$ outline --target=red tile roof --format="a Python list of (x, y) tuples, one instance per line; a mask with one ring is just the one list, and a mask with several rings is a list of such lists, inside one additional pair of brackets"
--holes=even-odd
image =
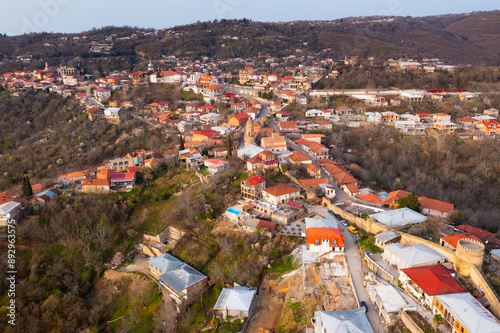
[(300, 192), (300, 190), (290, 185), (286, 184), (281, 184), (266, 189), (262, 191), (264, 191), (275, 197), (279, 197), (284, 195), (293, 193), (298, 192)]
[(411, 193), (401, 190), (396, 191), (390, 192), (386, 198), (382, 203), (383, 204), (389, 205), (390, 204), (397, 204), (397, 201), (399, 198), (406, 197)]
[(245, 182), (249, 182), (253, 185), (256, 185), (258, 183), (265, 183), (265, 179), (259, 176), (254, 176), (247, 179), (243, 180)]
[(258, 224), (257, 226), (261, 228), (267, 229), (270, 233), (273, 233), (276, 226), (276, 223), (264, 220), (259, 220)]
[(494, 236), (494, 234), (490, 232), (484, 230), (470, 225), (464, 224), (456, 227), (457, 229), (462, 230), (468, 233), (478, 236)]
[(330, 240), (330, 247), (332, 244), (332, 240), (336, 240), (337, 244), (332, 246), (341, 247), (344, 247), (344, 238), (342, 233), (339, 229), (333, 228), (307, 228), (306, 231), (306, 236), (307, 244), (315, 244), (315, 241), (318, 240), (320, 245), (324, 239)]
[(374, 194), (369, 193), (367, 194), (363, 194), (357, 195), (357, 197), (368, 202), (377, 204), (381, 203), (382, 199), (374, 195)]
[(470, 238), (474, 239), (478, 241), (482, 241), (480, 239), (474, 236), (468, 236), (468, 235), (464, 233), (462, 234), (453, 235), (442, 237), (440, 238), (455, 248), (457, 247), (457, 244), (460, 239), (465, 238)]
[(442, 295), (447, 294), (462, 293), (466, 292), (450, 275), (453, 271), (448, 269), (441, 265), (428, 266), (411, 268), (400, 270), (403, 272), (420, 288), (429, 296)]
[(448, 213), (454, 210), (453, 205), (453, 204), (433, 199), (421, 197), (419, 197), (418, 200), (420, 204), (421, 209), (427, 208), (428, 209), (438, 211), (442, 213)]

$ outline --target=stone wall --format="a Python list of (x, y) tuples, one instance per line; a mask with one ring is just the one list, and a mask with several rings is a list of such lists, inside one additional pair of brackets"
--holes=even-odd
[(382, 224), (376, 222), (370, 218), (367, 220), (355, 216), (347, 212), (342, 209), (331, 203), (327, 199), (324, 198), (321, 204), (325, 205), (336, 214), (340, 215), (343, 219), (347, 220), (352, 223), (354, 223), (357, 227), (366, 231), (369, 233), (376, 234), (387, 231), (391, 230), (390, 228)]
[(405, 233), (401, 233), (401, 238), (400, 243), (405, 247), (419, 244), (423, 244), (427, 246), (448, 257), (448, 262), (454, 262), (455, 252), (451, 250), (433, 242), (422, 238)]
[(413, 320), (405, 311), (401, 311), (401, 318), (405, 326), (413, 333), (424, 333), (424, 332)]
[(374, 261), (367, 255), (364, 256), (364, 261), (367, 267), (376, 274), (386, 280), (393, 282), (394, 280), (393, 276), (387, 272)]
[(489, 310), (498, 318), (500, 318), (500, 302), (495, 292), (491, 287), (489, 283), (488, 283), (483, 275), (476, 266), (472, 265), (470, 272), (470, 277), (475, 286), (482, 289), (485, 294), (486, 299), (489, 301), (490, 305)]

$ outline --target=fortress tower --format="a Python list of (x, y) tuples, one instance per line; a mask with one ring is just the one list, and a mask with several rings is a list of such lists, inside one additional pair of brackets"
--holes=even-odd
[(247, 146), (251, 144), (255, 144), (255, 136), (253, 124), (251, 116), (247, 122), (245, 131), (244, 140), (244, 145)]
[(465, 276), (470, 276), (471, 269), (473, 265), (477, 267), (481, 272), (483, 262), (485, 245), (480, 242), (476, 240), (469, 238), (463, 238), (458, 241), (453, 262), (454, 267), (457, 272)]

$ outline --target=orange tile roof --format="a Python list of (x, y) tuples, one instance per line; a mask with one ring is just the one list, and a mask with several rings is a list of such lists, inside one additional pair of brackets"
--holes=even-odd
[(37, 184), (35, 184), (31, 186), (32, 190), (34, 191), (41, 190), (43, 188), (41, 184), (39, 183)]
[(10, 190), (0, 193), (0, 198), (10, 198), (20, 196), (20, 194), (14, 191), (11, 191)]
[[(321, 245), (323, 239), (328, 239), (330, 242), (330, 246), (340, 247), (344, 247), (344, 238), (342, 233), (339, 229), (333, 228), (307, 228), (306, 231), (306, 238), (307, 244), (314, 244), (317, 239)], [(337, 244), (331, 244), (334, 239)]]
[(109, 181), (106, 179), (86, 179), (82, 181), (82, 186), (105, 186), (109, 185)]
[(305, 155), (297, 151), (293, 151), (288, 157), (291, 161), (295, 162), (310, 161), (312, 160)]
[(438, 211), (442, 213), (448, 213), (454, 210), (453, 205), (453, 204), (433, 199), (421, 197), (419, 197), (418, 200), (422, 209), (425, 208), (432, 210)]
[(308, 188), (310, 186), (318, 186), (319, 188), (319, 184), (330, 184), (329, 180), (325, 178), (320, 178), (322, 179), (304, 179), (300, 180), (301, 183), (304, 188)]
[(264, 191), (275, 197), (279, 197), (284, 195), (293, 193), (298, 192), (300, 192), (300, 190), (290, 185), (286, 184), (281, 184), (266, 189), (262, 191)]
[(261, 143), (262, 148), (266, 148), (287, 147), (287, 143), (285, 137), (281, 136), (277, 137), (266, 137), (262, 138)]
[(461, 234), (453, 235), (442, 237), (440, 238), (443, 240), (447, 243), (456, 248), (459, 240), (465, 238), (471, 238), (480, 242), (482, 241), (478, 238), (474, 236), (468, 236), (467, 234), (463, 233)]
[(381, 203), (382, 199), (373, 194), (369, 193), (367, 194), (363, 194), (357, 195), (357, 197), (368, 202), (377, 204)]
[(347, 173), (341, 172), (343, 173), (339, 173), (335, 174), (332, 176), (338, 184), (339, 186), (341, 185), (345, 185), (353, 183), (357, 183), (358, 181), (353, 177)]
[(349, 191), (350, 193), (355, 194), (359, 192), (359, 188), (354, 183), (350, 183), (345, 185)]
[(402, 190), (398, 190), (396, 191), (390, 192), (386, 198), (382, 203), (383, 204), (387, 205), (392, 204), (396, 204), (397, 206), (397, 200), (400, 198), (407, 197), (410, 193)]

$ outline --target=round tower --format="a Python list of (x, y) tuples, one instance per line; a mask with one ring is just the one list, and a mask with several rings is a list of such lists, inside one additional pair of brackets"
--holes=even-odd
[(471, 238), (463, 238), (458, 241), (453, 262), (455, 270), (459, 273), (465, 276), (470, 276), (471, 267), (474, 265), (481, 271), (483, 262), (485, 245), (478, 241)]
[(244, 145), (247, 146), (251, 144), (255, 144), (254, 129), (252, 119), (250, 116), (249, 118), (246, 125), (246, 126), (244, 138)]

